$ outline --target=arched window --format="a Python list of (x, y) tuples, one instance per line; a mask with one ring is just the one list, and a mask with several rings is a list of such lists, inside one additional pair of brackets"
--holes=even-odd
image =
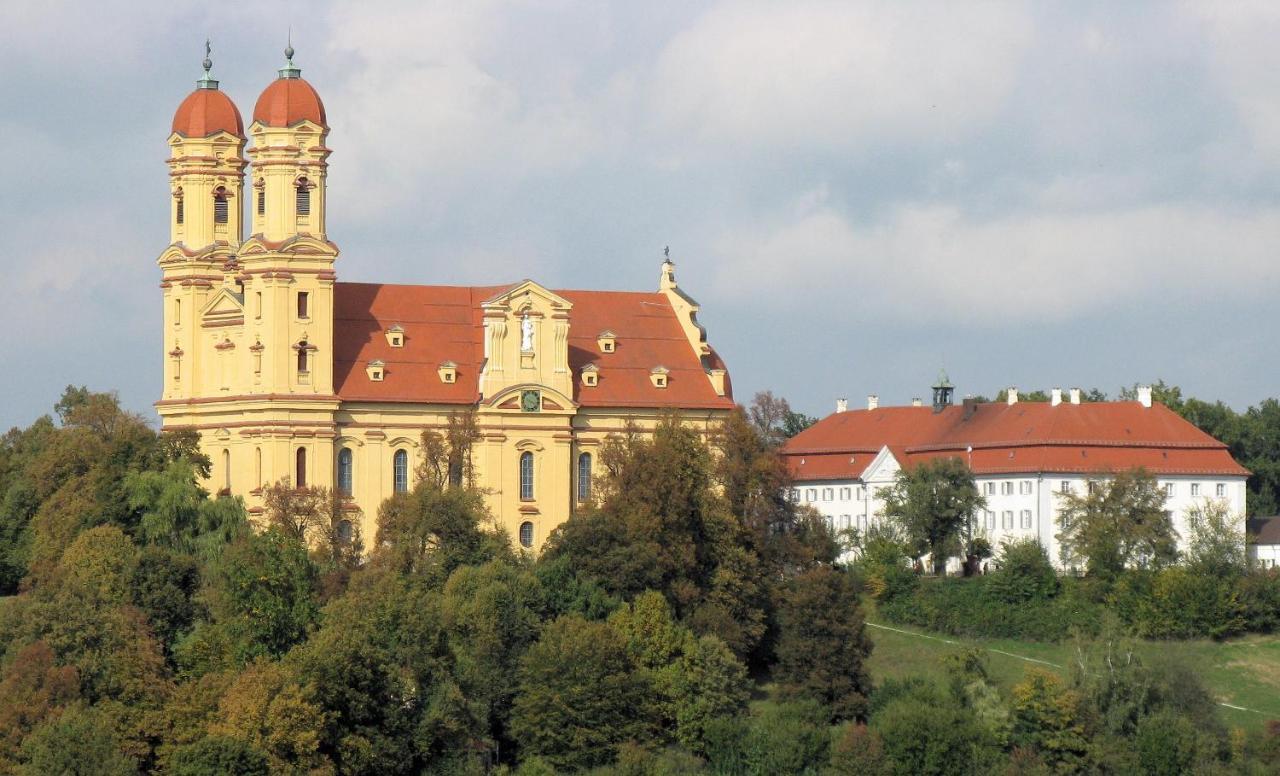
[(307, 178), (303, 177), (297, 180), (296, 187), (296, 211), (298, 216), (307, 216), (310, 212), (310, 187)]
[(295, 462), (295, 483), (298, 488), (306, 487), (307, 483), (307, 457), (305, 448), (301, 447), (296, 449)]
[(522, 547), (530, 549), (533, 545), (533, 534), (534, 530), (532, 522), (526, 521), (519, 526), (519, 541)]
[(255, 447), (255, 488), (261, 487), (262, 483), (262, 451), (260, 447)]
[(520, 498), (523, 500), (533, 500), (534, 496), (534, 461), (532, 452), (525, 452), (520, 455), (519, 464), (520, 488)]
[(406, 450), (397, 450), (393, 456), (393, 483), (394, 491), (398, 493), (403, 493), (408, 491), (408, 455)]
[(180, 225), (184, 223), (185, 210), (184, 205), (184, 195), (183, 191), (180, 187), (176, 193), (176, 223)]
[(309, 346), (307, 340), (302, 340), (297, 347), (297, 369), (299, 373), (308, 373), (308, 358)]
[(353, 460), (352, 451), (348, 448), (343, 447), (338, 453), (337, 468), (337, 486), (339, 491), (348, 495), (352, 494), (353, 466)]
[(458, 460), (453, 460), (448, 463), (448, 482), (451, 487), (460, 487), (463, 483), (464, 467), (462, 462)]
[(349, 520), (343, 519), (338, 523), (336, 533), (338, 542), (343, 545), (349, 545), (352, 541), (354, 534), (353, 525)]
[(222, 454), (223, 482), (223, 488), (229, 491), (231, 487), (231, 468), (230, 453), (228, 449), (223, 449)]
[(228, 221), (228, 196), (225, 187), (219, 186), (214, 190), (214, 220), (215, 224), (226, 224)]
[(577, 495), (579, 501), (583, 502), (591, 500), (592, 486), (592, 454), (583, 452), (579, 457), (578, 462), (578, 472)]

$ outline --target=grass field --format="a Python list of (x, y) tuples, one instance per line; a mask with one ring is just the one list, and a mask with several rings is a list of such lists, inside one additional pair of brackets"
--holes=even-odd
[[(1280, 719), (1280, 637), (1255, 636), (1224, 642), (1200, 641), (1139, 642), (1139, 655), (1160, 653), (1178, 659), (1193, 670), (1220, 702), (1223, 721), (1230, 727), (1257, 728), (1270, 719)], [(891, 631), (874, 615), (869, 617), (869, 634), (876, 646), (868, 663), (873, 679), (878, 683), (888, 678), (915, 675), (942, 677), (941, 657), (962, 648), (975, 647), (985, 651), (992, 680), (1006, 690), (1021, 679), (1028, 668), (1038, 665), (1066, 676), (1072, 655), (1072, 645), (999, 640), (958, 639), (924, 632), (914, 628), (893, 626)]]

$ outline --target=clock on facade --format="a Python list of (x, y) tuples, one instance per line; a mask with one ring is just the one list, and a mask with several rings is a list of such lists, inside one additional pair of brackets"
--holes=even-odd
[(540, 392), (536, 390), (524, 390), (521, 395), (521, 408), (523, 412), (539, 412), (541, 404), (540, 397)]

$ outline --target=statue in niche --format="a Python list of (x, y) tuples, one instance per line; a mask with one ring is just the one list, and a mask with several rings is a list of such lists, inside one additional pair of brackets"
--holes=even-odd
[(533, 343), (534, 325), (527, 311), (522, 315), (521, 322), (521, 351), (526, 353), (534, 351)]

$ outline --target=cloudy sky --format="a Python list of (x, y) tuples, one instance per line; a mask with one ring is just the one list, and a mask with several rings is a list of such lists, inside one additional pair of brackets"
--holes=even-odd
[(811, 414), (827, 414), (837, 396), (906, 404), (945, 366), (961, 393), (993, 394), (1003, 385), (1116, 388), (1157, 377), (1241, 408), (1280, 393), (1280, 45), (1280, 3), (895, 3), (486, 2), (74, 3), (57, 1), (0, 5), (0, 133), (7, 151), (0, 195), (0, 263), (8, 289), (0, 311), (0, 427), (27, 423), (48, 409), (69, 382), (118, 391), (128, 406), (152, 417), (162, 369), (157, 255), (167, 244), (166, 136), (173, 111), (195, 84), (206, 35), (214, 41), (214, 73), (245, 115), (278, 69), (289, 26), (303, 75), (319, 89), (332, 122), (329, 224), (342, 280), (491, 285), (528, 277), (557, 288), (655, 289), (662, 248), (669, 243), (682, 287), (701, 302), (709, 337), (730, 366), (739, 400), (769, 387)]

